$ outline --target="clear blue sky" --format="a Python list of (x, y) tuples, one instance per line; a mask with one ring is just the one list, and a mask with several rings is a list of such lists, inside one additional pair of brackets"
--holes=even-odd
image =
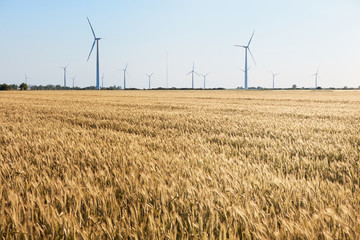
[[(201, 73), (209, 73), (207, 86), (233, 88), (244, 85), (244, 75), (240, 68), (244, 69), (244, 50), (232, 46), (236, 44), (247, 44), (252, 32), (256, 30), (251, 49), (257, 63), (256, 67), (249, 57), (249, 86), (272, 87), (272, 71), (280, 74), (276, 79), (276, 87), (291, 87), (294, 83), (299, 87), (314, 87), (314, 74), (319, 66), (319, 85), (323, 87), (360, 87), (360, 1), (356, 0), (254, 0), (250, 1), (232, 0), (217, 1), (213, 0), (148, 0), (98, 1), (0, 0), (0, 83), (19, 84), (24, 81), (24, 72), (30, 77), (29, 84), (43, 85), (52, 84), (63, 84), (63, 72), (58, 66), (68, 65), (68, 86), (72, 85), (70, 77), (77, 75), (75, 85), (83, 87), (95, 84), (95, 54), (86, 62), (94, 38), (85, 17), (89, 17), (98, 36), (103, 38), (100, 42), (100, 72), (105, 74), (104, 86), (123, 86), (122, 74), (118, 69), (129, 63), (128, 87), (144, 88), (148, 86), (146, 73), (154, 73), (152, 87), (164, 87), (166, 79), (166, 56), (168, 52), (169, 66), (169, 87), (191, 87), (191, 77), (186, 75), (191, 69), (195, 60), (195, 70)], [(195, 87), (202, 87), (202, 79), (196, 76)]]

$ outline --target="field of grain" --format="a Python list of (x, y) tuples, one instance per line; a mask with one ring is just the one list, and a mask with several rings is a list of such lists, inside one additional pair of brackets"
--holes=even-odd
[(360, 91), (229, 91), (56, 91), (0, 92), (0, 239), (34, 239), (45, 238), (90, 239), (282, 239), (287, 238), (296, 239), (360, 239)]

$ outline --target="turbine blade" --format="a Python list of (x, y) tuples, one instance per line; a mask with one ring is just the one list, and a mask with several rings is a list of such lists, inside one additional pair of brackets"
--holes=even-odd
[(128, 66), (128, 62), (124, 70), (126, 71)]
[(235, 45), (233, 46), (237, 47), (248, 48), (245, 46), (239, 45)]
[(91, 28), (94, 38), (96, 38), (96, 36), (92, 26), (88, 17), (87, 18), (88, 22)]
[(185, 75), (188, 75), (190, 74), (194, 71), (190, 71), (190, 72)]
[(247, 46), (249, 46), (253, 38), (255, 31), (256, 30), (254, 30), (252, 35), (249, 41)]
[(256, 66), (256, 62), (250, 49), (251, 48), (247, 48), (255, 64)]
[(95, 39), (92, 46), (92, 47), (87, 60), (88, 61), (94, 48), (96, 41)]

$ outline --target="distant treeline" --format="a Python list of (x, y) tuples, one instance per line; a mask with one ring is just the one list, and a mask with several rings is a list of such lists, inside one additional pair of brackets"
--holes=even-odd
[[(66, 87), (59, 85), (48, 85), (42, 86), (44, 85), (34, 85), (28, 86), (27, 84), (23, 83), (19, 85), (15, 84), (8, 85), (4, 83), (5, 84), (0, 84), (0, 90), (95, 90), (96, 88), (95, 86), (91, 86), (82, 88), (78, 87), (70, 88), (72, 87)], [(118, 90), (122, 89), (121, 87), (114, 86), (110, 87), (102, 88), (104, 90)]]
[[(96, 90), (96, 86), (90, 86), (82, 88), (78, 87), (66, 87), (59, 85), (45, 85), (47, 86), (39, 85), (40, 86), (34, 85), (28, 86), (27, 84), (23, 83), (19, 85), (15, 84), (12, 84), (8, 85), (4, 83), (5, 84), (0, 84), (0, 90)], [(142, 90), (204, 90), (203, 88), (176, 88), (174, 87), (170, 88), (166, 88), (158, 87), (160, 88), (145, 89), (145, 88)], [(275, 90), (291, 90), (296, 89), (307, 90), (311, 90), (314, 88), (299, 88), (295, 85), (293, 85), (292, 88), (275, 88)], [(111, 87), (106, 87), (100, 89), (102, 90), (122, 90), (122, 86), (109, 86)], [(349, 88), (345, 86), (346, 87), (340, 88), (325, 88), (323, 89), (334, 90), (345, 90), (357, 89), (355, 88)], [(272, 90), (272, 88), (254, 87), (249, 87), (249, 90)], [(206, 90), (225, 90), (225, 88), (207, 88)], [(134, 88), (126, 88), (126, 90), (140, 90), (142, 89)], [(318, 87), (316, 88), (319, 90), (324, 88)], [(244, 89), (241, 87), (237, 87), (237, 89)], [(360, 89), (360, 86), (357, 88)]]
[(9, 85), (8, 85), (4, 83), (5, 84), (0, 84), (0, 90), (18, 90), (19, 88), (19, 86), (15, 84)]
[[(66, 87), (59, 85), (45, 85), (47, 86), (39, 85), (34, 85), (28, 86), (27, 84), (23, 83), (19, 86), (13, 83), (12, 85), (2, 84), (0, 86), (0, 90), (96, 90), (95, 86), (84, 87), (84, 88), (77, 87), (71, 88), (73, 87)], [(170, 88), (164, 88), (158, 87), (160, 88), (154, 88), (149, 90), (201, 90), (203, 89), (201, 88), (196, 89), (188, 88), (174, 88), (176, 87)], [(100, 89), (102, 90), (122, 90), (122, 86), (109, 86), (111, 87), (106, 87)], [(226, 88), (213, 88), (211, 89), (206, 89), (209, 90), (223, 90)], [(141, 89), (135, 88), (126, 88), (126, 90), (141, 90)], [(147, 90), (149, 89), (143, 89), (143, 90)]]

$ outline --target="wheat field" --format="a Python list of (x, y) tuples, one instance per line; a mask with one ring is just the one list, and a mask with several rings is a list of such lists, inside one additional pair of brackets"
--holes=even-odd
[(360, 239), (360, 91), (244, 91), (226, 90), (222, 91), (20, 91), (0, 92), (0, 239), (218, 239)]

